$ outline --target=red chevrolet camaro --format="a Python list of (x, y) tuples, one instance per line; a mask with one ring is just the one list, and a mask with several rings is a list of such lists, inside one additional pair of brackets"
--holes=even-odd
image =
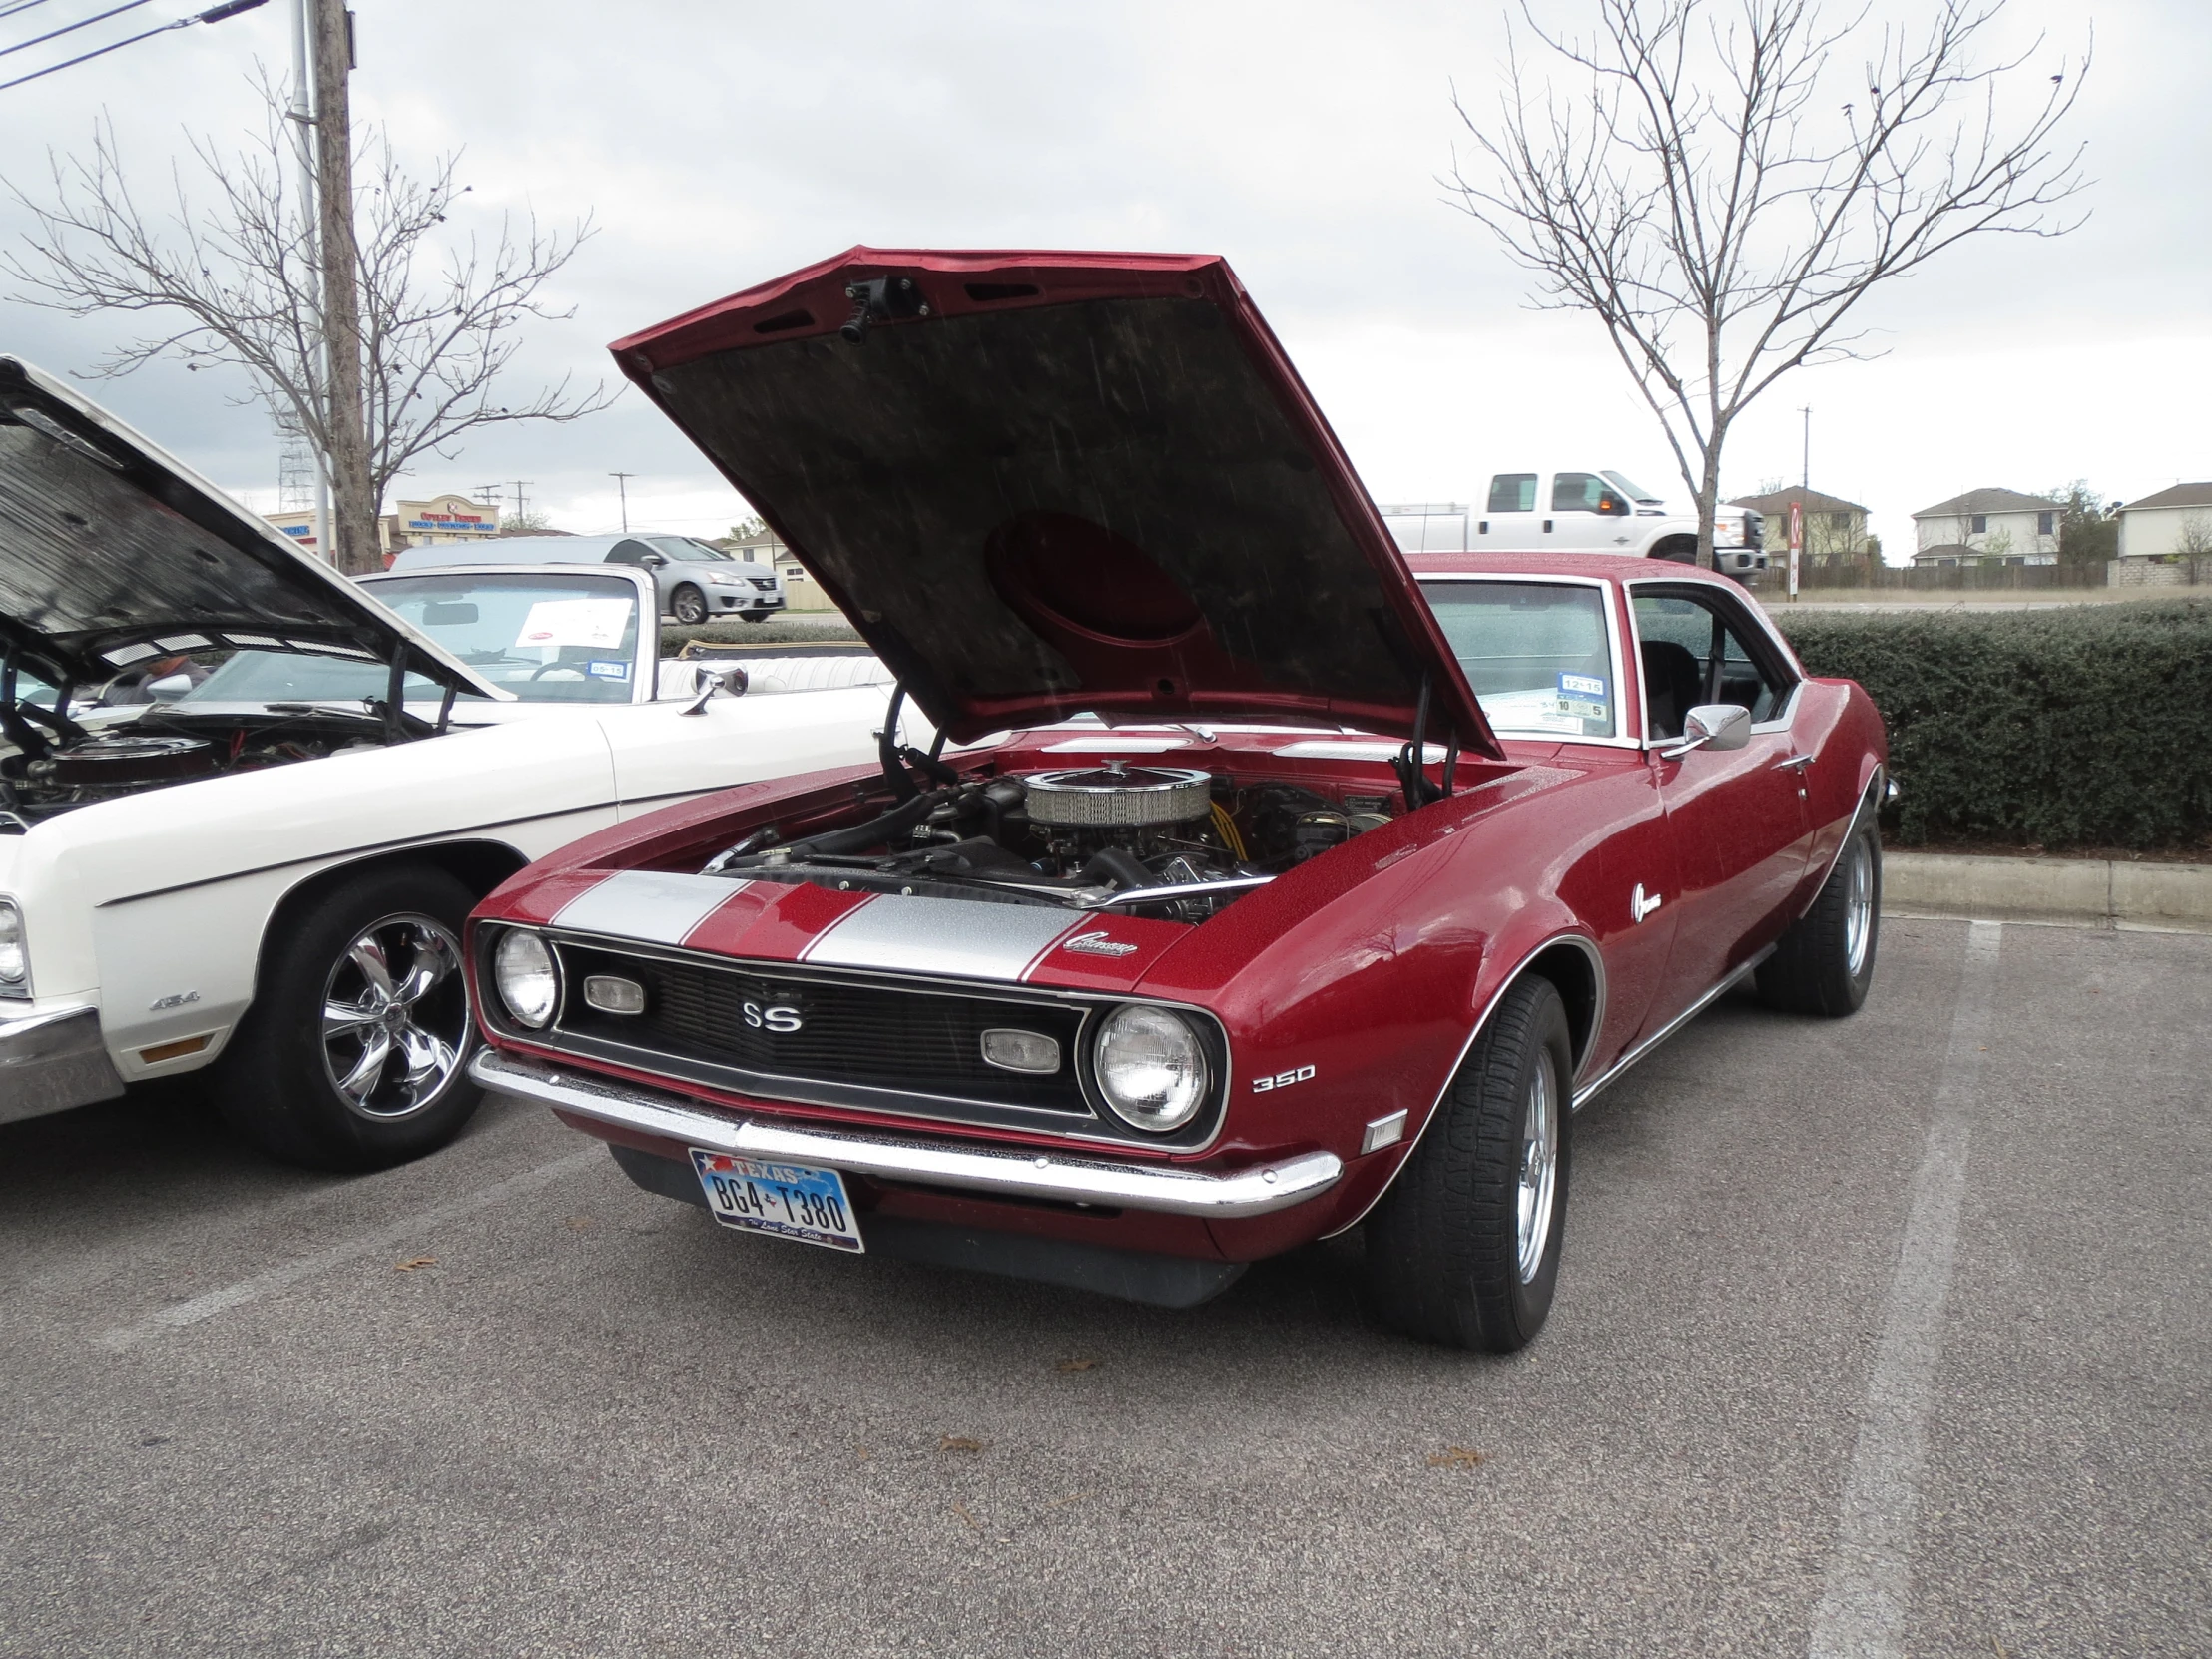
[(622, 825), (528, 868), (476, 911), (468, 957), (486, 1039), (473, 1074), (605, 1140), (633, 1179), (740, 1230), (1188, 1306), (1222, 1290), (1251, 1262), (1360, 1226), (1376, 1308), (1409, 1334), (1500, 1351), (1532, 1338), (1553, 1303), (1570, 1182), (1573, 1112), (1702, 1007), (1749, 975), (1777, 1008), (1841, 1016), (1861, 1005), (1875, 966), (1886, 734), (1858, 686), (1813, 678), (1734, 583), (1681, 565), (1598, 556), (1402, 558), (1281, 347), (1224, 262), (1209, 257), (854, 251), (618, 342), (619, 364), (756, 506), (888, 666), (936, 741), (908, 747), (894, 708), (878, 764), (747, 787)]

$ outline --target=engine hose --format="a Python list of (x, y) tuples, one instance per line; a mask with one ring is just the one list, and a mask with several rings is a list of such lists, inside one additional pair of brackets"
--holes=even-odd
[(1109, 878), (1126, 890), (1136, 890), (1157, 884), (1156, 879), (1133, 854), (1119, 847), (1106, 847), (1093, 854), (1084, 864), (1081, 873), (1083, 880), (1094, 880), (1102, 876)]
[(935, 808), (950, 799), (952, 791), (934, 791), (918, 794), (871, 821), (796, 840), (774, 850), (788, 859), (801, 860), (812, 854), (836, 854), (860, 851), (907, 833)]

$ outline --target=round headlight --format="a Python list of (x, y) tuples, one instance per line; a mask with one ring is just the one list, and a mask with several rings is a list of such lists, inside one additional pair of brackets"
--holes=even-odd
[(1105, 1020), (1094, 1048), (1094, 1071), (1102, 1094), (1115, 1113), (1137, 1129), (1167, 1134), (1189, 1123), (1204, 1103), (1210, 1077), (1203, 1047), (1189, 1020), (1171, 1010), (1143, 1004), (1126, 1004)]
[(552, 1018), (558, 1002), (559, 982), (551, 951), (539, 935), (525, 931), (507, 931), (495, 950), (495, 977), (499, 995), (511, 1015), (520, 1023), (533, 1029), (545, 1027)]
[(13, 902), (0, 900), (0, 985), (19, 986), (28, 979), (28, 957), (21, 912)]

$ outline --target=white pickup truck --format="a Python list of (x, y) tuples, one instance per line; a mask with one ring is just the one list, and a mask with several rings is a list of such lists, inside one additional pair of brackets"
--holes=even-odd
[[(1502, 472), (1490, 478), (1486, 508), (1453, 503), (1430, 503), (1383, 507), (1381, 512), (1405, 553), (1476, 551), (1521, 552), (1602, 552), (1694, 562), (1698, 526), (1695, 512), (1681, 513), (1616, 470)], [(1749, 509), (1723, 505), (1715, 523), (1717, 568), (1739, 577), (1766, 568), (1762, 515)]]

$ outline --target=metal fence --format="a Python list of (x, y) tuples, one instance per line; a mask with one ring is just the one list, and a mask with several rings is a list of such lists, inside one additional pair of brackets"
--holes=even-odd
[[(2038, 591), (2102, 588), (2108, 584), (2104, 564), (2078, 564), (1887, 568), (1871, 571), (1864, 566), (1800, 565), (1800, 591), (1844, 590), (1914, 592), (1940, 591)], [(1768, 549), (1773, 568), (1754, 575), (1750, 585), (1761, 593), (1776, 594), (1787, 592), (1786, 550)]]

